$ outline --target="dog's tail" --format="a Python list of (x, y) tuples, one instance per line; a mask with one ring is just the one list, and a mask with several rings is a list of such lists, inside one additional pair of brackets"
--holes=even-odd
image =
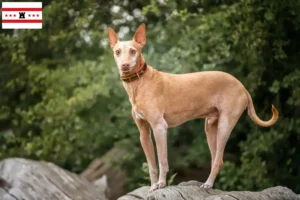
[(253, 122), (260, 126), (267, 127), (271, 126), (271, 125), (275, 124), (278, 119), (279, 115), (277, 110), (272, 104), (272, 112), (273, 114), (271, 119), (267, 121), (264, 121), (259, 118), (256, 114), (252, 99), (248, 91), (245, 89), (246, 94), (248, 99), (248, 114)]

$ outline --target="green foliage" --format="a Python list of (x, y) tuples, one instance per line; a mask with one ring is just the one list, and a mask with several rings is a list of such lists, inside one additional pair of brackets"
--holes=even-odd
[[(99, 10), (101, 1), (92, 9), (93, 1), (86, 1), (83, 5), (78, 2), (59, 1), (61, 2), (52, 1), (44, 4), (43, 15), (44, 30), (24, 30), (12, 31), (2, 30), (0, 37), (1, 60), (0, 117), (2, 134), (0, 135), (1, 147), (0, 157), (19, 156), (52, 161), (64, 167), (74, 171), (80, 171), (93, 159), (101, 155), (112, 146), (114, 142), (126, 137), (131, 132), (123, 133), (124, 127), (132, 124), (128, 111), (130, 105), (126, 100), (126, 95), (118, 79), (117, 70), (113, 68), (114, 64), (106, 45), (106, 25), (99, 28), (100, 24), (106, 21), (107, 14), (113, 19), (109, 11), (110, 4), (106, 9)], [(100, 23), (98, 16), (103, 18)]]
[(171, 185), (172, 184), (174, 180), (177, 175), (177, 173), (175, 173), (172, 175), (171, 176), (168, 181), (167, 184), (167, 185)]
[[(119, 164), (127, 170), (130, 177), (128, 185), (130, 189), (148, 183), (146, 166), (141, 165), (145, 159), (138, 140), (138, 132), (131, 118), (129, 101), (120, 81), (107, 40), (106, 29), (111, 26), (127, 39), (131, 38), (135, 29), (143, 21), (147, 26), (147, 44), (143, 51), (148, 64), (160, 70), (175, 73), (182, 73), (209, 70), (222, 70), (234, 75), (242, 82), (252, 95), (257, 113), (263, 119), (269, 119), (271, 112), (271, 104), (278, 108), (280, 115), (279, 121), (272, 128), (259, 128), (246, 115), (241, 118), (234, 130), (226, 147), (224, 166), (221, 170), (216, 183), (217, 188), (228, 190), (256, 190), (276, 185), (285, 185), (299, 193), (300, 189), (299, 179), (300, 129), (299, 107), (300, 103), (300, 74), (299, 61), (300, 23), (299, 2), (290, 0), (284, 1), (231, 0), (215, 1), (206, 0), (196, 1), (150, 1), (150, 3), (139, 1), (62, 1), (43, 1), (43, 30), (0, 30), (0, 97), (0, 157), (18, 156), (52, 161), (67, 169), (78, 172), (85, 168), (90, 161), (106, 152), (116, 142), (127, 138), (130, 142), (124, 143), (130, 151)], [(169, 131), (168, 141), (170, 169), (170, 181), (184, 175), (179, 172), (176, 177), (172, 176), (180, 169), (201, 168), (204, 162), (209, 162), (210, 156), (204, 132), (203, 120), (195, 120)]]

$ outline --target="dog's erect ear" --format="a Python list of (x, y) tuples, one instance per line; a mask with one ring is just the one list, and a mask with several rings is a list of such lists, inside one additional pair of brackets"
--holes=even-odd
[(146, 43), (146, 29), (145, 24), (141, 24), (136, 31), (135, 36), (134, 34), (133, 40), (140, 44), (143, 47)]
[(114, 30), (113, 29), (109, 27), (108, 30), (108, 35), (110, 46), (112, 49), (113, 49), (115, 45), (116, 45), (118, 41), (118, 37)]

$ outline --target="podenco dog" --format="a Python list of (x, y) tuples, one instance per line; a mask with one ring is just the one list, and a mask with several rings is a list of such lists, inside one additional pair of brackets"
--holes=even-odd
[[(169, 169), (167, 155), (167, 128), (171, 127), (175, 127), (187, 121), (198, 118), (205, 118), (205, 131), (211, 156), (211, 171), (207, 181), (201, 186), (204, 188), (211, 188), (220, 169), (223, 163), (223, 157), (225, 146), (232, 130), (245, 109), (248, 108), (248, 113), (253, 122), (261, 126), (267, 127), (272, 125), (278, 120), (278, 112), (272, 104), (272, 109), (273, 117), (268, 121), (263, 121), (256, 115), (251, 96), (242, 84), (230, 74), (217, 71), (211, 71), (182, 74), (172, 74), (161, 72), (147, 65), (142, 54), (142, 49), (146, 43), (146, 29), (143, 23), (137, 30), (132, 40), (128, 41), (119, 41), (116, 33), (112, 28), (108, 28), (108, 35), (110, 46), (114, 53), (114, 58), (120, 73), (120, 77), (127, 92), (132, 106), (132, 116), (140, 132), (140, 140), (148, 163), (151, 182), (150, 192), (166, 186), (166, 176)], [(158, 176), (154, 150), (150, 132), (150, 126), (152, 129), (156, 143), (159, 165), (159, 179)]]

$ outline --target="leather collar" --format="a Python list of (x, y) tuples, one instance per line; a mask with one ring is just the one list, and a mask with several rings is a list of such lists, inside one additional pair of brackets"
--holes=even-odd
[(147, 65), (145, 61), (143, 66), (142, 64), (138, 69), (137, 68), (133, 74), (132, 75), (129, 71), (128, 73), (130, 74), (125, 74), (120, 76), (120, 79), (125, 82), (131, 82), (135, 80), (140, 78), (145, 72), (147, 68)]

